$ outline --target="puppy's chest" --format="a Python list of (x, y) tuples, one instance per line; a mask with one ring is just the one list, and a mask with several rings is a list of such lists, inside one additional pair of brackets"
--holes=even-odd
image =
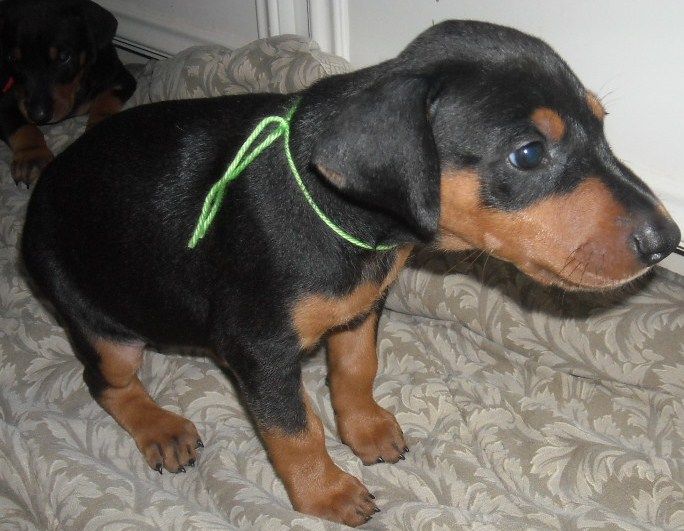
[(379, 274), (364, 275), (370, 279), (363, 279), (345, 294), (338, 296), (332, 296), (322, 292), (306, 294), (298, 299), (293, 306), (291, 317), (293, 326), (299, 337), (301, 346), (305, 349), (315, 346), (326, 332), (333, 328), (347, 324), (356, 318), (370, 312), (388, 288), (395, 280), (410, 254), (412, 248), (406, 247), (395, 251), (386, 264), (381, 264)]

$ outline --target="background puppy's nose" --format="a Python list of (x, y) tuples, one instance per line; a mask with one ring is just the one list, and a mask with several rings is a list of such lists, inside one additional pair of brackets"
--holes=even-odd
[(27, 112), (29, 119), (36, 124), (43, 124), (48, 122), (51, 117), (49, 108), (45, 105), (41, 104), (33, 104), (28, 107)]
[(667, 217), (659, 217), (655, 219), (649, 219), (641, 223), (633, 234), (632, 239), (634, 248), (640, 260), (648, 265), (654, 265), (662, 260), (675, 250), (679, 243), (681, 238), (680, 230), (673, 220)]

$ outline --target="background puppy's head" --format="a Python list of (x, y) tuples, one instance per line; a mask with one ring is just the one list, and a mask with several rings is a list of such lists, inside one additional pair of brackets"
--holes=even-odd
[(116, 19), (107, 11), (90, 0), (6, 0), (0, 4), (0, 50), (3, 54), (2, 65), (15, 79), (14, 91), (20, 110), (29, 122), (40, 124), (59, 122), (72, 112), (76, 98), (88, 66), (94, 63), (99, 52), (111, 44), (117, 25)]

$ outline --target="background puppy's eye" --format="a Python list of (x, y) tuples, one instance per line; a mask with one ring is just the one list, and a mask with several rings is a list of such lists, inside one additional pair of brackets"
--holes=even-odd
[(544, 148), (542, 142), (536, 141), (527, 144), (516, 150), (508, 156), (508, 160), (516, 167), (523, 170), (527, 170), (535, 168), (541, 164), (544, 156)]
[(63, 50), (59, 52), (58, 59), (59, 63), (64, 64), (68, 63), (71, 60), (72, 56), (70, 51), (66, 50)]

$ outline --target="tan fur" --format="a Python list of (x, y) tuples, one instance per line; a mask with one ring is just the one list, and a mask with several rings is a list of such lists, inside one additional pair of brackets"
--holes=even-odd
[(551, 109), (543, 107), (540, 107), (533, 112), (531, 119), (540, 131), (548, 138), (556, 142), (560, 141), (564, 136), (566, 132), (566, 124), (563, 118), (555, 111)]
[(39, 128), (32, 124), (28, 124), (21, 127), (12, 134), (9, 139), (9, 144), (12, 150), (15, 155), (23, 151), (30, 150), (39, 150), (48, 149), (43, 135)]
[(143, 346), (115, 344), (98, 338), (91, 343), (100, 357), (99, 370), (109, 386), (97, 398), (99, 404), (131, 435), (150, 466), (155, 469), (162, 464), (169, 471), (175, 472), (197, 459), (196, 448), (200, 439), (194, 424), (185, 418), (159, 407), (146, 392), (137, 376), (137, 372), (142, 362)]
[(307, 425), (303, 432), (296, 434), (287, 434), (275, 429), (262, 429), (261, 434), (270, 458), (276, 471), (283, 482), (295, 510), (353, 526), (361, 525), (373, 514), (375, 507), (367, 490), (357, 479), (339, 469), (331, 459), (326, 450), (322, 423), (313, 411), (308, 397), (302, 390), (307, 416)]
[(12, 168), (12, 173), (14, 177), (26, 182), (35, 182), (38, 178), (43, 168), (54, 158), (45, 141), (43, 134), (37, 126), (32, 124), (27, 124), (16, 130), (9, 138), (9, 145), (13, 153)]
[(376, 302), (396, 278), (411, 253), (412, 247), (405, 247), (397, 250), (397, 257), (389, 273), (381, 283), (371, 282), (363, 282), (347, 295), (342, 297), (331, 297), (320, 294), (313, 294), (301, 299), (295, 304), (292, 314), (293, 325), (299, 336), (302, 348), (310, 348), (317, 344), (325, 333), (335, 327), (343, 325), (351, 321), (358, 316), (368, 313)]
[(603, 105), (595, 94), (589, 91), (588, 90), (586, 98), (588, 106), (594, 115), (602, 122), (607, 114), (607, 113)]
[(379, 406), (373, 398), (373, 384), (378, 366), (376, 349), (377, 313), (373, 311), (363, 322), (353, 329), (343, 329), (330, 334), (327, 344), (330, 390), (333, 407), (341, 440), (351, 448), (364, 464), (373, 464), (380, 458), (386, 462), (395, 462), (401, 459), (406, 445), (402, 432), (394, 416)]
[(56, 86), (53, 92), (53, 115), (50, 121), (54, 123), (62, 120), (71, 113), (74, 107), (75, 98), (80, 86), (85, 71), (81, 69), (72, 81), (66, 84)]
[(121, 110), (122, 106), (121, 100), (114, 94), (114, 91), (110, 90), (100, 94), (91, 102), (78, 110), (77, 114), (82, 114), (89, 111), (89, 116), (86, 129), (88, 129), (107, 118), (117, 113)]
[(483, 207), (480, 197), (480, 183), (477, 174), (471, 171), (448, 171), (443, 174), (441, 187), (442, 215), (440, 221), (441, 247), (449, 249), (452, 239), (490, 252), (495, 256), (511, 262), (528, 274), (544, 284), (553, 283), (569, 289), (613, 287), (630, 280), (644, 271), (643, 265), (639, 263), (628, 245), (628, 239), (633, 230), (626, 212), (599, 179), (587, 178), (572, 192), (543, 199), (520, 211), (505, 212)]

